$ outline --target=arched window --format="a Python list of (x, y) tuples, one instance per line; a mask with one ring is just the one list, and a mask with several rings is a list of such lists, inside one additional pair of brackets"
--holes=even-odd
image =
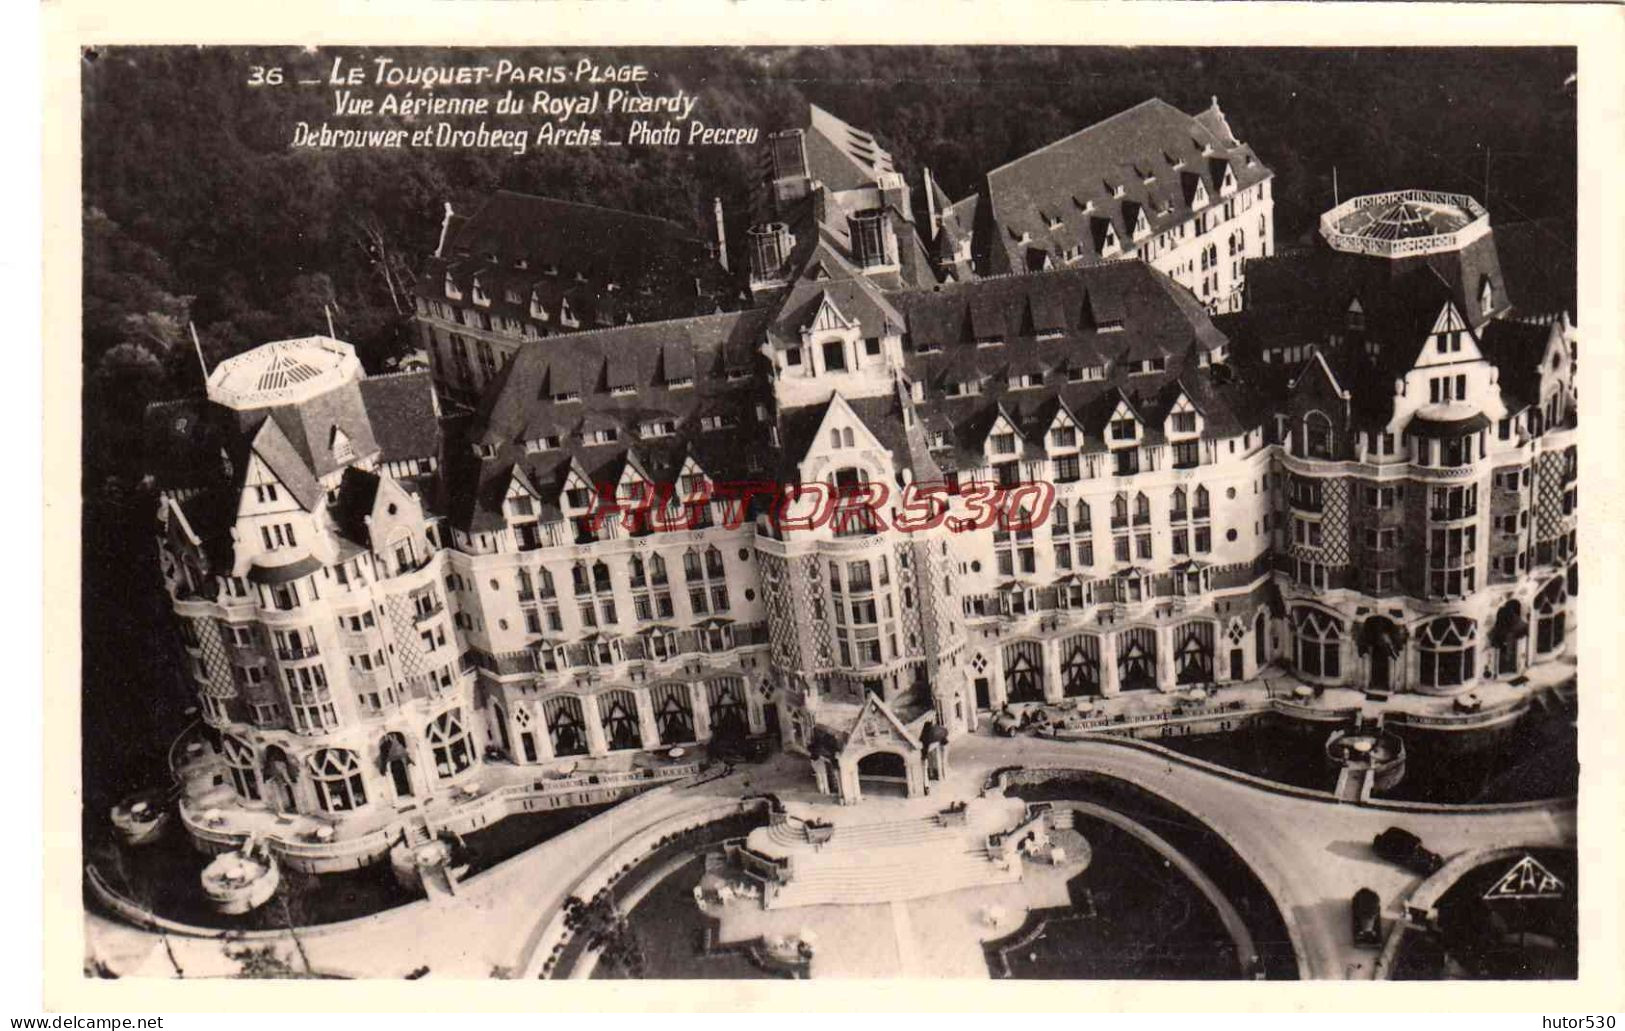
[(1294, 634), (1297, 651), (1297, 664), (1300, 672), (1308, 676), (1332, 678), (1340, 676), (1340, 648), (1343, 630), (1341, 622), (1334, 616), (1313, 608), (1293, 609)]
[(1087, 502), (1081, 500), (1077, 502), (1074, 523), (1074, 532), (1087, 535), (1091, 530), (1091, 516), (1090, 507)]
[(647, 576), (644, 562), (641, 557), (635, 555), (630, 558), (629, 565), (629, 583), (633, 588), (644, 587), (647, 583)]
[(1142, 492), (1137, 492), (1135, 499), (1135, 510), (1134, 523), (1139, 524), (1149, 523), (1151, 518), (1149, 501), (1147, 495)]
[(1326, 459), (1333, 458), (1332, 437), (1332, 424), (1330, 419), (1322, 413), (1316, 411), (1306, 414), (1304, 421), (1304, 444), (1308, 457)]
[(726, 574), (722, 554), (716, 546), (709, 546), (705, 553), (705, 566), (708, 577), (715, 578), (721, 578)]
[(742, 737), (748, 733), (748, 726), (743, 681), (736, 677), (724, 677), (706, 681), (713, 736), (729, 736)]
[(464, 727), (460, 708), (453, 708), (435, 718), (426, 729), (426, 738), (431, 747), (436, 771), (441, 778), (449, 778), (473, 765), (474, 755), (469, 735)]
[(224, 735), (221, 740), (235, 790), (238, 796), (246, 800), (256, 801), (261, 798), (260, 787), (253, 747), (238, 738), (230, 735)]
[(830, 448), (837, 449), (841, 447), (841, 436), (839, 428), (832, 428), (830, 432)]
[(1562, 647), (1566, 634), (1566, 616), (1564, 604), (1568, 595), (1564, 578), (1560, 577), (1553, 580), (1540, 591), (1534, 602), (1536, 617), (1536, 646), (1539, 653), (1550, 652)]
[(555, 756), (561, 757), (585, 754), (588, 749), (580, 700), (573, 696), (561, 695), (547, 700), (544, 704), (544, 712)]
[(643, 747), (638, 719), (636, 700), (632, 692), (627, 690), (614, 690), (604, 692), (598, 696), (597, 701), (604, 734), (610, 750), (638, 749)]
[(576, 562), (572, 567), (572, 585), (577, 594), (590, 592), (590, 580), (588, 567), (585, 562)]
[(662, 746), (693, 742), (696, 738), (688, 684), (662, 684), (655, 687), (651, 693), (651, 700), (654, 707), (656, 726)]
[(854, 434), (852, 428), (843, 428), (841, 432), (843, 446), (849, 448), (854, 447)]
[(1194, 517), (1198, 519), (1207, 518), (1210, 513), (1210, 494), (1204, 486), (1198, 485), (1194, 497)]
[(1477, 623), (1465, 617), (1440, 617), (1424, 625), (1418, 635), (1419, 663), (1419, 685), (1427, 687), (1442, 687), (1458, 685), (1471, 681), (1475, 675), (1475, 664)]
[(1156, 685), (1157, 642), (1155, 629), (1147, 627), (1132, 627), (1118, 635), (1118, 669), (1121, 690), (1134, 690), (1153, 689)]
[(539, 597), (548, 598), (555, 596), (554, 580), (550, 572), (546, 567), (538, 568)]
[(612, 590), (612, 582), (609, 568), (606, 562), (599, 560), (594, 563), (592, 568), (593, 576), (593, 588), (595, 592), (606, 592)]
[(692, 584), (703, 579), (700, 554), (697, 550), (691, 549), (683, 554), (683, 564), (685, 580)]
[(1172, 493), (1170, 509), (1170, 518), (1175, 521), (1188, 518), (1187, 493), (1183, 487), (1176, 487)]
[(1099, 639), (1097, 635), (1081, 634), (1067, 640), (1063, 647), (1064, 660), (1061, 668), (1063, 693), (1067, 698), (1096, 694), (1099, 690)]
[(657, 553), (650, 556), (649, 564), (650, 582), (657, 586), (668, 584), (666, 564), (662, 556)]
[(1128, 504), (1126, 494), (1120, 493), (1114, 497), (1112, 504), (1112, 519), (1114, 527), (1120, 527), (1127, 524), (1128, 516)]
[(1176, 629), (1175, 638), (1177, 643), (1176, 660), (1177, 681), (1182, 684), (1204, 683), (1213, 680), (1214, 642), (1215, 637), (1213, 623), (1206, 621), (1192, 621)]
[(367, 804), (360, 761), (355, 752), (347, 749), (325, 748), (314, 752), (307, 762), (320, 806), (325, 811), (335, 812), (352, 810)]
[(1004, 648), (1005, 667), (1004, 672), (1006, 692), (1009, 701), (1015, 703), (1044, 701), (1043, 682), (1042, 647), (1036, 642), (1024, 641), (1010, 644)]

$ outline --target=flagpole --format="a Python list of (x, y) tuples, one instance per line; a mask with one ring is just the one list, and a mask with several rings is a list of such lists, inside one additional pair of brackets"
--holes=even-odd
[(195, 324), (189, 320), (189, 328), (205, 383), (207, 382), (209, 372)]
[(326, 318), (329, 338), (337, 340), (332, 317), (330, 305), (324, 303), (324, 311)]

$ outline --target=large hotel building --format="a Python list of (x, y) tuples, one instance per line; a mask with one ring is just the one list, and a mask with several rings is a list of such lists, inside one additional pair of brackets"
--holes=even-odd
[[(466, 781), (530, 778), (565, 765), (767, 735), (807, 757), (820, 790), (855, 800), (860, 762), (893, 770), (915, 794), (943, 770), (943, 744), (1005, 707), (1246, 681), (1273, 663), (1304, 684), (1445, 695), (1519, 675), (1564, 653), (1575, 590), (1575, 310), (1536, 224), (1497, 228), (1474, 197), (1414, 190), (1350, 199), (1324, 214), (1315, 247), (1277, 253), (1269, 170), (1213, 106), (1192, 117), (1154, 99), (986, 174), (968, 199), (952, 202), (926, 171), (921, 205), (876, 138), (814, 107), (805, 126), (770, 138), (761, 211), (730, 274), (723, 241), (644, 217), (501, 193), (468, 217), (450, 212), (416, 300), (432, 373), (365, 376), (349, 346), (322, 336), (263, 345), (212, 370), (207, 399), (153, 407), (147, 447), (161, 485), (160, 552), (219, 771), (195, 785), (227, 830), (269, 814), (333, 814), (389, 829), (413, 801), (447, 796)], [(982, 485), (1054, 485), (1038, 525), (899, 529), (906, 489), (932, 489), (962, 516)], [(838, 500), (826, 525), (794, 526), (707, 485), (823, 483)]]

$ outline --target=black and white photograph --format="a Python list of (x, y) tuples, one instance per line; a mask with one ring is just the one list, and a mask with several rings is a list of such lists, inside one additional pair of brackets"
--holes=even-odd
[(1246, 981), (1575, 981), (1587, 954), (1580, 875), (1580, 523), (1579, 62), (1575, 46), (399, 46), (303, 44), (81, 46), (78, 709), (83, 979)]

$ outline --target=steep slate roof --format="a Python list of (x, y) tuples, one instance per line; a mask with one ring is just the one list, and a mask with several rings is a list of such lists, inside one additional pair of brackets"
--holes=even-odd
[[(467, 219), (454, 220), (441, 253), (428, 259), (416, 290), (424, 298), (446, 303), (445, 283), (448, 276), (464, 295), (457, 307), (472, 307), (472, 285), (477, 276), (491, 303), (480, 310), (522, 322), (535, 322), (556, 333), (564, 327), (565, 305), (581, 329), (709, 313), (730, 302), (736, 292), (729, 274), (718, 264), (708, 244), (686, 227), (665, 219), (596, 206), (549, 199), (500, 190)], [(532, 298), (547, 315), (545, 323), (531, 317)], [(519, 297), (517, 304), (506, 299), (510, 290)]]
[(1104, 224), (1111, 223), (1123, 248), (1128, 249), (1137, 213), (1144, 211), (1152, 236), (1191, 217), (1195, 183), (1201, 182), (1211, 202), (1217, 202), (1225, 166), (1231, 168), (1239, 192), (1272, 175), (1249, 146), (1234, 139), (1216, 107), (1193, 118), (1155, 97), (988, 172), (980, 191), (989, 210), (977, 230), (976, 258), (991, 273), (1027, 270), (1027, 249), (1043, 250), (1058, 258), (1060, 251), (1078, 248), (1086, 258), (1100, 258)]
[[(448, 455), (450, 518), (461, 529), (477, 532), (502, 526), (501, 504), (516, 466), (538, 491), (546, 518), (558, 518), (558, 500), (571, 467), (579, 468), (593, 484), (617, 481), (630, 455), (655, 482), (673, 483), (687, 458), (692, 457), (712, 480), (751, 480), (769, 475), (762, 463), (768, 429), (756, 419), (757, 402), (770, 402), (755, 350), (765, 333), (770, 312), (759, 309), (563, 336), (522, 348), (489, 388), (474, 419), (470, 440), (496, 448), (495, 457), (479, 459), (469, 446), (453, 447)], [(553, 376), (561, 369), (580, 386), (580, 401), (554, 403)], [(607, 384), (605, 371), (612, 355), (623, 378), (631, 378), (637, 393), (615, 396)], [(674, 435), (643, 437), (643, 422), (666, 417), (678, 423)], [(619, 439), (607, 444), (587, 444), (581, 431), (597, 427), (616, 427)], [(528, 453), (524, 443), (552, 433), (562, 437), (560, 448)], [(719, 430), (702, 430), (702, 415), (728, 416), (733, 424)], [(665, 384), (673, 369), (693, 377), (691, 386), (673, 388)]]
[[(1326, 246), (1247, 261), (1246, 270), (1247, 307), (1243, 313), (1221, 320), (1238, 342), (1238, 359), (1276, 398), (1283, 397), (1298, 368), (1257, 361), (1262, 349), (1315, 344), (1340, 385), (1351, 392), (1351, 409), (1358, 426), (1373, 429), (1386, 426), (1392, 418), (1394, 381), (1413, 367), (1444, 304), (1453, 304), (1471, 327), (1485, 357), (1501, 369), (1501, 384), (1514, 408), (1536, 388), (1526, 369), (1514, 368), (1526, 348), (1535, 348), (1532, 363), (1541, 361), (1547, 328), (1516, 328), (1505, 318), (1521, 306), (1516, 284), (1504, 279), (1500, 256), (1500, 228), (1455, 252), (1396, 259), (1337, 252)], [(1487, 280), (1493, 289), (1493, 310), (1480, 310), (1481, 289)], [(1358, 299), (1364, 328), (1350, 324), (1349, 308)], [(1376, 354), (1367, 353), (1367, 343), (1377, 344)], [(1336, 347), (1329, 343), (1334, 335), (1343, 341)]]
[(1499, 383), (1510, 413), (1539, 402), (1541, 365), (1554, 327), (1548, 324), (1495, 319), (1485, 327), (1479, 338), (1480, 351), (1500, 370)]
[[(281, 429), (279, 422), (274, 418), (265, 418), (252, 438), (251, 450), (259, 457), (306, 511), (315, 511), (323, 497), (323, 492), (313, 472)], [(242, 474), (240, 470), (235, 478), (237, 483), (242, 483)]]
[(379, 462), (438, 456), (440, 441), (438, 409), (431, 375), (426, 372), (398, 373), (365, 378), (361, 383), (361, 392), (369, 422), (380, 451)]
[(1567, 311), (1577, 321), (1577, 267), (1574, 226), (1556, 218), (1494, 225), (1493, 233), (1514, 308), (1519, 315), (1547, 316)]
[[(1080, 444), (1085, 451), (1105, 450), (1102, 432), (1119, 397), (1127, 397), (1147, 422), (1146, 441), (1160, 441), (1162, 421), (1183, 390), (1203, 413), (1208, 437), (1237, 431), (1245, 422), (1248, 388), (1227, 370), (1218, 372), (1201, 365), (1199, 356), (1227, 342), (1192, 295), (1143, 262), (1124, 261), (1017, 276), (980, 279), (939, 289), (890, 295), (909, 322), (907, 375), (925, 388), (923, 409), (932, 414), (932, 428), (947, 431), (949, 448), (933, 456), (949, 469), (982, 465), (982, 445), (997, 413), (1002, 410), (1023, 437), (1031, 456), (1062, 403), (1081, 423)], [(999, 346), (978, 346), (966, 327), (980, 317), (1004, 336)], [(1042, 387), (1010, 390), (1007, 379), (1015, 373), (1040, 374)], [(947, 383), (980, 381), (979, 395), (951, 397), (944, 391)], [(1103, 366), (1105, 379), (1072, 382), (1070, 370)], [(1163, 359), (1165, 370), (1145, 375), (1131, 371), (1140, 361)], [(1120, 322), (1120, 328), (1101, 330), (1108, 322)], [(938, 348), (921, 354), (922, 345)]]
[(873, 134), (854, 127), (815, 105), (809, 104), (809, 123), (804, 134), (808, 171), (829, 189), (835, 191), (855, 189), (872, 184), (877, 175), (896, 172), (891, 155), (880, 147)]

